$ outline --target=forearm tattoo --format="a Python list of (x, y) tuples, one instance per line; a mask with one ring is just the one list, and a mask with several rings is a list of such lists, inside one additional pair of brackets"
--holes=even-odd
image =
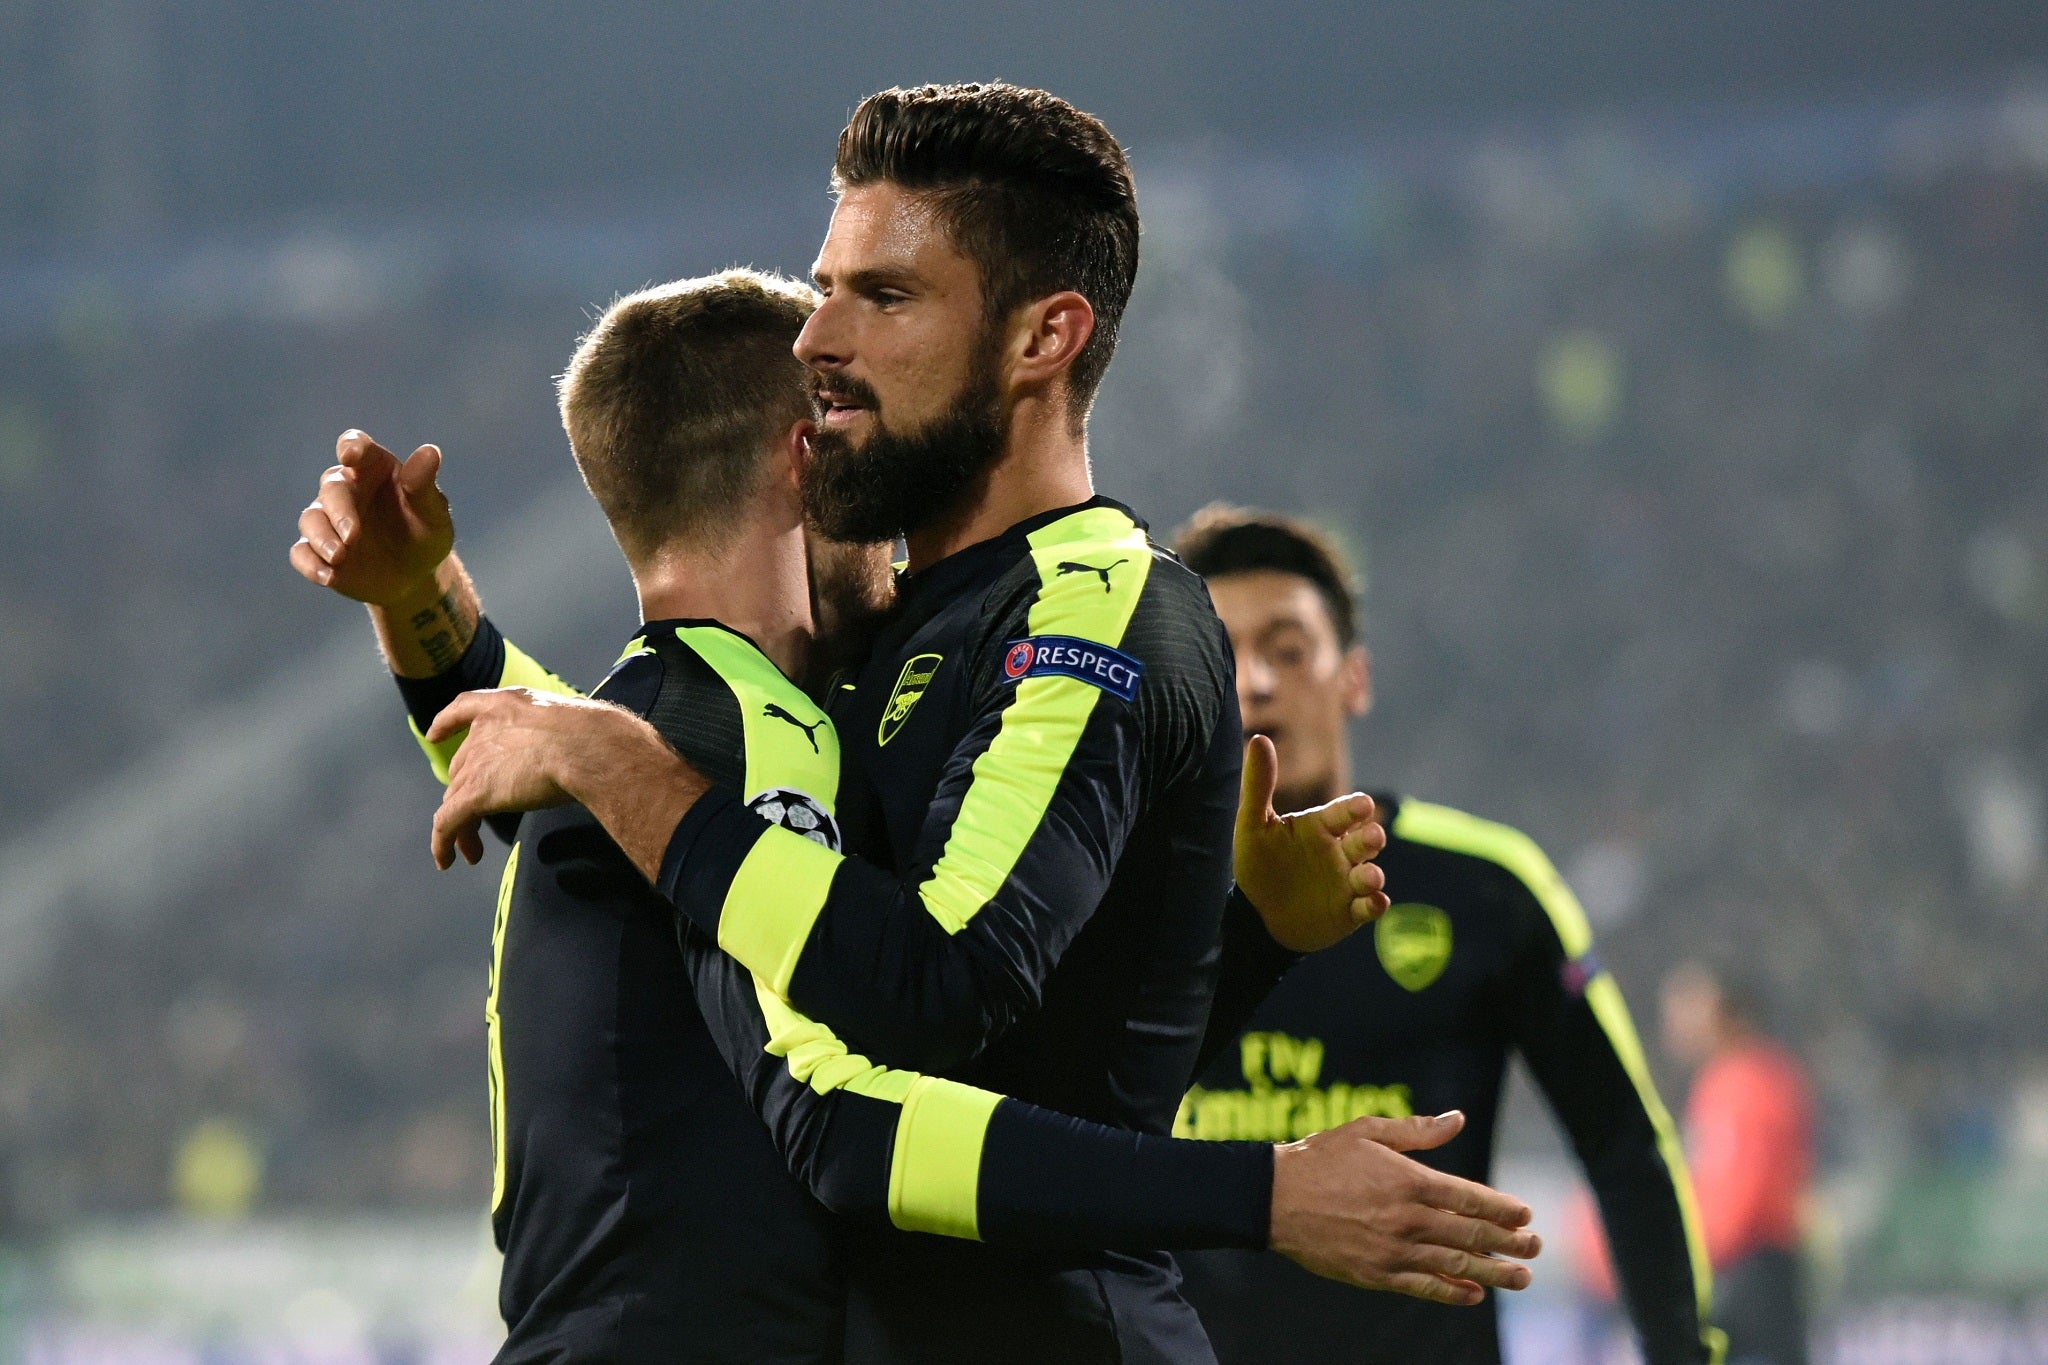
[(464, 611), (461, 589), (459, 584), (445, 593), (432, 605), (411, 615), (407, 620), (415, 644), (424, 652), (434, 672), (445, 672), (457, 664), (475, 636), (478, 623), (475, 615)]

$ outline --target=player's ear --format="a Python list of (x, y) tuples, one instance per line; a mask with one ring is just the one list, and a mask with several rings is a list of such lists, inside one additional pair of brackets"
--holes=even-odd
[(1045, 388), (1062, 378), (1092, 336), (1095, 323), (1093, 309), (1083, 294), (1067, 289), (1030, 302), (1013, 313), (1009, 342), (1012, 383), (1020, 389)]
[(1372, 704), (1372, 679), (1370, 655), (1363, 644), (1355, 644), (1345, 651), (1342, 669), (1343, 687), (1346, 713), (1351, 716), (1362, 716), (1368, 712)]
[(768, 457), (772, 466), (769, 476), (772, 480), (794, 492), (809, 456), (808, 440), (816, 428), (811, 418), (802, 418), (783, 431)]

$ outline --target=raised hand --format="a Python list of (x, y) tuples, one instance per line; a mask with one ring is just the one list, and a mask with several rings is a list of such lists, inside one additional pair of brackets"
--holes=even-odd
[(359, 430), (350, 429), (337, 440), (337, 464), (323, 472), (316, 499), (300, 513), (299, 538), (290, 551), (291, 566), (310, 581), (367, 605), (382, 649), (393, 671), (403, 677), (428, 677), (448, 671), (459, 662), (477, 630), (483, 607), (453, 547), (454, 533), (448, 501), (436, 483), (442, 459), (438, 446), (423, 445), (404, 461)]
[(421, 445), (404, 462), (363, 432), (351, 429), (337, 439), (337, 463), (322, 474), (317, 498), (299, 515), (299, 539), (290, 554), (292, 565), (306, 579), (360, 602), (394, 609), (426, 605), (436, 597), (436, 574), (453, 549), (454, 531), (448, 501), (436, 483), (443, 455), (435, 445)]
[(1531, 1259), (1541, 1251), (1541, 1237), (1526, 1228), (1532, 1213), (1523, 1202), (1482, 1185), (1437, 1171), (1399, 1153), (1437, 1147), (1463, 1130), (1463, 1114), (1402, 1119), (1363, 1118), (1302, 1140), (1275, 1147), (1270, 1246), (1313, 1272), (1367, 1288), (1393, 1291), (1446, 1304), (1471, 1305), (1483, 1300), (1486, 1288), (1521, 1289), (1530, 1284), (1530, 1269), (1509, 1258)]
[(1361, 925), (1374, 921), (1388, 908), (1383, 871), (1372, 861), (1386, 845), (1371, 797), (1355, 793), (1303, 812), (1278, 815), (1272, 805), (1278, 778), (1277, 754), (1270, 739), (1256, 735), (1247, 746), (1234, 844), (1236, 879), (1277, 943), (1296, 952), (1314, 952), (1340, 941)]

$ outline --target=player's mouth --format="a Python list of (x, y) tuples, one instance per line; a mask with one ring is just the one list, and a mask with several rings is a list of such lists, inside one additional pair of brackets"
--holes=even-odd
[(842, 390), (820, 388), (815, 391), (820, 423), (827, 428), (844, 427), (851, 424), (872, 410), (873, 404), (863, 396)]
[(1278, 725), (1253, 725), (1246, 727), (1245, 734), (1247, 740), (1255, 736), (1265, 736), (1277, 746), (1281, 740), (1283, 732)]

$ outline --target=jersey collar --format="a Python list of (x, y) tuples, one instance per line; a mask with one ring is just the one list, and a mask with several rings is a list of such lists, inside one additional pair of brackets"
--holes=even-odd
[(899, 571), (897, 578), (899, 605), (934, 594), (947, 595), (992, 570), (997, 571), (1029, 552), (1029, 536), (1047, 526), (1083, 511), (1105, 507), (1115, 509), (1131, 519), (1142, 530), (1150, 530), (1146, 522), (1124, 503), (1099, 495), (1079, 504), (1051, 509), (1022, 520), (995, 537), (964, 547), (914, 574)]

